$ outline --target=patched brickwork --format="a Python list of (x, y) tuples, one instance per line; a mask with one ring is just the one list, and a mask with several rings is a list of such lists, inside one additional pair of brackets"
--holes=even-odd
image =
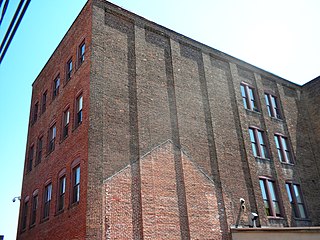
[[(174, 159), (174, 152), (172, 143), (169, 141), (151, 151), (141, 158), (140, 169), (141, 167), (141, 185), (144, 232), (143, 234), (145, 239), (181, 239), (181, 235), (179, 225), (179, 212), (175, 176), (176, 175)], [(190, 239), (221, 239), (221, 235), (218, 211), (218, 206), (214, 184), (189, 158), (182, 153), (182, 158), (184, 174), (190, 234)], [(104, 184), (105, 188), (106, 214), (106, 239), (129, 239), (133, 236), (131, 216), (132, 215), (131, 202), (131, 167), (130, 165), (118, 173), (105, 180)]]

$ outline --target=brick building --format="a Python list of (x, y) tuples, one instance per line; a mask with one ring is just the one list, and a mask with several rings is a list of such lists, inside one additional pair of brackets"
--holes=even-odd
[[(319, 150), (320, 114), (317, 107), (320, 101), (320, 80), (316, 79), (302, 86), (297, 85), (149, 21), (110, 3), (100, 0), (89, 0), (33, 84), (30, 116), (17, 239), (229, 239), (237, 229), (248, 229), (250, 224), (271, 229), (307, 229), (320, 224)], [(259, 215), (255, 223), (249, 221), (251, 212)], [(316, 227), (312, 232), (319, 233)]]

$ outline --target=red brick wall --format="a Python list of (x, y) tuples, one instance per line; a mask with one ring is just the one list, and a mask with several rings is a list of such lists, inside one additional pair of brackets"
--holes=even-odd
[[(21, 196), (20, 218), (17, 235), (17, 239), (28, 239), (32, 240), (41, 239), (84, 239), (85, 235), (85, 227), (87, 171), (88, 128), (89, 122), (88, 114), (89, 100), (89, 92), (91, 41), (91, 2), (89, 1), (86, 5), (83, 10), (53, 54), (33, 84), (32, 102), (31, 107), (37, 100), (39, 103), (38, 120), (32, 125), (32, 114), (30, 114), (30, 121), (27, 144), (26, 159), (27, 164), (29, 147), (34, 143), (35, 149), (33, 166), (32, 170), (28, 174), (25, 166)], [(75, 159), (80, 159), (81, 174), (80, 193), (80, 200), (79, 204), (71, 205), (71, 184), (72, 170), (71, 165)], [(65, 168), (66, 170), (66, 179), (65, 208), (63, 212), (57, 214), (57, 207), (58, 175), (60, 171)], [(45, 183), (49, 180), (52, 182), (52, 197), (51, 201), (49, 219), (44, 222), (42, 217), (43, 211), (43, 204)], [(39, 202), (37, 212), (37, 217), (35, 225), (30, 228), (30, 215), (33, 191), (39, 189)], [(83, 100), (83, 119), (82, 123), (77, 128), (75, 124), (76, 97), (82, 92)], [(21, 215), (23, 203), (26, 196), (30, 196), (29, 205), (29, 213), (26, 230), (21, 233)], [(48, 153), (48, 132), (50, 125), (54, 122), (56, 123), (57, 131), (54, 152)], [(67, 138), (63, 139), (62, 134), (62, 124), (63, 112), (68, 105), (70, 112), (69, 134)], [(35, 162), (37, 146), (37, 140), (40, 135), (43, 135), (43, 143), (42, 160), (39, 164), (35, 166)], [(86, 45), (85, 60), (81, 65), (77, 64), (78, 47), (84, 40)], [(53, 80), (60, 73), (60, 87), (58, 96), (53, 100), (52, 96), (53, 92)], [(66, 84), (66, 63), (72, 56), (73, 68), (71, 78)], [(46, 89), (48, 91), (46, 111), (41, 115), (41, 105), (42, 95)]]

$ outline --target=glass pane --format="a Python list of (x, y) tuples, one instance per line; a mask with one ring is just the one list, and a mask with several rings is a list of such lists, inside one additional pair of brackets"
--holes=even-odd
[(252, 147), (253, 155), (255, 156), (259, 155), (257, 153), (257, 147), (255, 143), (252, 143)]
[(278, 136), (275, 135), (274, 138), (277, 150), (278, 149), (280, 149), (280, 144), (279, 143)]
[(241, 93), (242, 97), (244, 97), (245, 99), (246, 95), (245, 88), (242, 84), (240, 87), (241, 89)]
[(269, 204), (267, 200), (264, 200), (264, 204), (265, 210), (267, 216), (271, 216), (271, 213)]
[(292, 203), (292, 198), (290, 190), (290, 187), (288, 183), (286, 183), (286, 188), (288, 196), (290, 203)]
[(60, 194), (66, 193), (65, 192), (66, 178), (64, 177), (60, 179)]
[(53, 140), (56, 136), (56, 126), (53, 126), (52, 129), (52, 138)]
[(287, 139), (285, 137), (281, 137), (281, 139), (284, 150), (288, 150), (287, 145)]
[(83, 99), (82, 97), (83, 96), (79, 97), (78, 102), (78, 111), (82, 109)]
[(271, 197), (271, 198), (273, 201), (277, 201), (277, 200), (274, 189), (274, 183), (272, 181), (268, 181), (268, 186)]
[(46, 189), (46, 202), (50, 201), (51, 200), (52, 190), (52, 185), (51, 184), (47, 186)]
[(288, 151), (285, 152), (286, 156), (287, 162), (292, 163), (291, 156), (290, 152)]
[(262, 196), (264, 200), (267, 200), (267, 196), (264, 184), (264, 181), (263, 180), (259, 180), (261, 190)]
[(264, 144), (263, 132), (258, 130), (258, 134), (259, 142), (260, 144)]
[(261, 149), (260, 147), (261, 153), (261, 157), (264, 158), (268, 158), (267, 151), (267, 149), (265, 145), (261, 145)]
[(240, 88), (241, 88), (241, 92), (243, 103), (245, 108), (248, 109), (247, 102), (247, 98), (246, 94), (245, 87), (241, 85)]
[(255, 137), (253, 129), (249, 129), (249, 133), (251, 142), (253, 143), (257, 142), (255, 140)]
[(301, 198), (299, 189), (297, 185), (295, 183), (293, 186), (294, 192), (296, 199), (297, 203), (302, 203), (302, 199)]
[(267, 94), (265, 94), (265, 99), (267, 107), (268, 106), (270, 106), (269, 99)]
[(272, 106), (275, 108), (277, 108), (277, 104), (276, 99), (274, 96), (271, 96)]
[(77, 167), (75, 170), (75, 184), (79, 184), (80, 182), (80, 167)]
[(305, 210), (303, 204), (298, 204), (299, 214), (300, 212), (300, 218), (306, 218)]
[(85, 51), (85, 45), (84, 43), (81, 47), (81, 55), (83, 55)]
[(249, 92), (250, 100), (254, 100), (255, 98), (254, 99), (254, 94), (253, 89), (249, 87), (248, 90), (249, 88)]
[(69, 110), (65, 112), (65, 124), (66, 126), (69, 122), (70, 114)]
[(282, 152), (279, 148), (278, 150), (277, 153), (278, 151), (278, 156), (280, 161), (283, 162)]
[(276, 216), (281, 216), (280, 211), (279, 203), (277, 202), (273, 202), (273, 205)]

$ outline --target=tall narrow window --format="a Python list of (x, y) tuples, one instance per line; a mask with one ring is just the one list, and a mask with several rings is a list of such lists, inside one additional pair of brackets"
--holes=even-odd
[(290, 149), (288, 142), (288, 139), (285, 137), (284, 136), (275, 134), (274, 137), (275, 142), (278, 154), (279, 160), (282, 162), (289, 163), (293, 163), (292, 155)]
[(72, 203), (79, 202), (80, 198), (80, 166), (78, 166), (74, 168), (72, 174), (72, 186), (73, 184), (72, 193)]
[(83, 42), (79, 47), (78, 54), (79, 52), (78, 58), (79, 66), (84, 62), (85, 58), (85, 43)]
[(31, 226), (35, 224), (36, 220), (37, 213), (38, 203), (38, 194), (37, 194), (33, 196), (32, 203), (31, 221), (30, 224)]
[(242, 98), (245, 109), (248, 109), (254, 111), (259, 112), (258, 104), (257, 103), (256, 99), (257, 99), (254, 88), (245, 84), (241, 84), (240, 87)]
[(59, 91), (60, 83), (60, 78), (59, 76), (55, 78), (53, 85), (53, 98), (54, 98), (58, 95)]
[(298, 218), (307, 218), (306, 212), (303, 199), (301, 193), (300, 185), (292, 183), (286, 183), (286, 188), (289, 200), (291, 204), (294, 214), (295, 217)]
[(42, 96), (42, 109), (41, 110), (43, 114), (46, 110), (47, 98), (47, 91), (45, 91)]
[(276, 118), (281, 119), (280, 108), (279, 110), (279, 105), (277, 97), (274, 96), (270, 94), (266, 93), (265, 94), (265, 99), (268, 111), (269, 116)]
[(56, 131), (56, 125), (54, 125), (50, 128), (49, 133), (49, 152), (52, 152), (55, 148)]
[(38, 117), (38, 115), (39, 103), (37, 103), (39, 102), (35, 103), (33, 111), (33, 117), (32, 122), (35, 123), (37, 121)]
[(281, 215), (280, 207), (277, 194), (275, 187), (274, 181), (270, 179), (260, 178), (259, 182), (264, 203), (265, 211), (266, 215), (269, 216), (280, 217)]
[(42, 159), (42, 155), (43, 143), (43, 138), (42, 136), (38, 139), (37, 148), (36, 163), (36, 165), (40, 163)]
[(77, 99), (76, 102), (76, 111), (77, 109), (76, 115), (77, 113), (76, 118), (76, 126), (80, 125), (82, 121), (83, 117), (82, 111), (83, 107), (83, 98), (81, 94)]
[(50, 211), (50, 205), (52, 194), (52, 185), (51, 183), (49, 184), (45, 187), (44, 196), (43, 214), (43, 218), (45, 219), (49, 217)]
[(70, 80), (73, 68), (73, 66), (72, 59), (71, 59), (67, 62), (66, 69), (66, 81), (69, 81)]
[(255, 128), (249, 128), (250, 141), (251, 141), (252, 148), (253, 154), (255, 157), (268, 158), (269, 156), (267, 148), (265, 135), (263, 131), (259, 129)]
[(34, 152), (34, 145), (32, 145), (29, 150), (28, 159), (27, 171), (29, 172), (31, 171), (33, 166)]
[(27, 226), (28, 209), (28, 207), (29, 202), (27, 199), (24, 203), (22, 213), (22, 217), (21, 230), (25, 230)]
[(67, 109), (63, 114), (63, 139), (67, 137), (68, 135), (69, 129), (70, 113), (69, 109)]
[(66, 178), (67, 177), (63, 176), (59, 179), (59, 187), (58, 204), (58, 212), (64, 209), (65, 198), (66, 182)]

